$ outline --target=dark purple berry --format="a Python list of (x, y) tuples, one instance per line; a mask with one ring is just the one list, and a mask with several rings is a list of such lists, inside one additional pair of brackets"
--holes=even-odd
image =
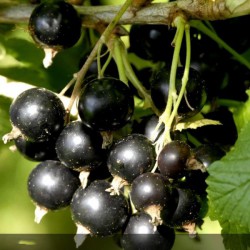
[(114, 144), (111, 148), (108, 156), (107, 163), (109, 170), (113, 176), (118, 176), (123, 179), (130, 183), (138, 176), (145, 172), (149, 172), (153, 167), (155, 163), (156, 154), (155, 149), (151, 141), (143, 135), (139, 134), (131, 134), (121, 139)]
[(63, 104), (61, 100), (52, 92), (46, 89), (42, 88), (33, 88), (25, 91), (20, 94), (13, 102), (10, 107), (10, 117), (12, 125), (19, 130), (20, 130), (23, 136), (35, 141), (48, 140), (52, 138), (56, 138), (64, 127), (64, 123), (65, 109)]
[(79, 39), (81, 35), (81, 20), (77, 12), (72, 5), (64, 1), (57, 1), (51, 2), (47, 1), (40, 4), (33, 10), (29, 20), (29, 26), (28, 24), (29, 31), (32, 37), (37, 43), (43, 47), (47, 47), (64, 48), (72, 47)]
[(173, 54), (174, 48), (171, 43), (172, 43), (176, 30), (177, 29), (170, 28), (166, 25), (136, 25), (131, 26), (129, 37), (130, 42), (130, 46), (129, 51), (134, 53), (140, 57), (144, 59), (156, 61), (167, 61), (171, 60)]
[[(201, 200), (199, 196), (194, 191), (187, 189), (185, 189), (177, 188), (178, 194), (178, 201), (176, 209), (173, 215), (169, 218), (165, 217), (163, 213), (161, 215), (164, 223), (168, 225), (171, 224), (176, 227), (180, 227), (180, 228), (187, 225), (195, 224), (198, 219), (199, 219), (199, 215), (201, 210)], [(190, 231), (190, 233), (194, 233), (192, 232)]]
[[(139, 211), (145, 211), (151, 215), (153, 219), (159, 219), (160, 211), (165, 207), (170, 205), (172, 197), (171, 187), (170, 189), (169, 183), (161, 174), (157, 173), (153, 173), (149, 172), (150, 173), (144, 173), (139, 176), (132, 182), (130, 196), (131, 200), (135, 207)], [(151, 209), (152, 208), (156, 211), (152, 211)]]
[(161, 151), (158, 157), (158, 168), (160, 172), (162, 175), (172, 179), (175, 179), (183, 177), (185, 169), (186, 169), (187, 165), (187, 161), (191, 154), (191, 149), (189, 145), (185, 142), (183, 141), (175, 140), (166, 144)]
[(29, 141), (22, 137), (19, 137), (14, 140), (17, 149), (23, 156), (29, 160), (34, 161), (54, 160), (58, 159), (56, 153), (55, 148), (55, 140), (49, 141)]
[(45, 208), (49, 210), (56, 210), (68, 206), (76, 189), (80, 186), (80, 182), (77, 173), (71, 170), (58, 161), (47, 160), (37, 165), (32, 171), (29, 176), (28, 181), (28, 191), (31, 198), (37, 205)]
[(58, 158), (62, 162), (68, 167), (72, 169), (81, 171), (82, 170), (90, 170), (102, 164), (103, 160), (102, 141), (102, 136), (97, 132), (87, 127), (80, 121), (73, 121), (66, 126), (61, 133), (58, 138), (56, 144), (56, 150)]
[(121, 245), (124, 250), (136, 250), (139, 248), (145, 250), (171, 250), (175, 240), (175, 233), (173, 228), (168, 227), (164, 225), (155, 226), (152, 224), (150, 215), (142, 212), (141, 213), (137, 213), (131, 216), (124, 232), (121, 239)]
[[(190, 67), (189, 72), (189, 79), (187, 84), (185, 93), (178, 109), (178, 115), (182, 118), (186, 118), (191, 117), (195, 115), (200, 112), (204, 105), (207, 99), (206, 88), (206, 83), (201, 77), (200, 73), (196, 70)], [(167, 69), (163, 69), (156, 73), (152, 79), (151, 84), (151, 96), (156, 106), (159, 110), (164, 111), (168, 98), (169, 89), (170, 71), (166, 70)], [(176, 89), (178, 95), (182, 85), (182, 79), (184, 70), (185, 69), (181, 67), (177, 69), (176, 78)]]
[(105, 190), (111, 187), (110, 183), (104, 180), (96, 180), (90, 184), (87, 188), (83, 189), (82, 187), (78, 188), (73, 197), (71, 204), (71, 209), (73, 220), (78, 226), (79, 224), (89, 230), (92, 235), (96, 235), (103, 236), (111, 235), (120, 231), (124, 226), (128, 218), (129, 208), (127, 201), (123, 195), (110, 195), (110, 193)]
[(134, 110), (134, 103), (133, 96), (130, 89), (121, 81), (117, 79), (109, 77), (105, 77), (100, 79), (96, 79), (87, 83), (83, 89), (78, 103), (78, 107), (79, 115), (82, 121), (88, 126), (96, 130), (101, 131), (109, 131), (116, 130), (122, 127), (130, 120)]

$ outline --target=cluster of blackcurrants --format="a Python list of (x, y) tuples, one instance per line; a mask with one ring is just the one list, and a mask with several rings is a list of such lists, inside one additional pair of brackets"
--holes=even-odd
[[(106, 236), (121, 233), (120, 246), (125, 249), (137, 249), (138, 243), (142, 249), (171, 249), (175, 239), (175, 230), (183, 230), (195, 235), (195, 226), (202, 226), (202, 219), (206, 213), (206, 168), (213, 162), (220, 159), (226, 152), (216, 144), (204, 144), (196, 147), (189, 140), (185, 133), (172, 132), (173, 140), (165, 146), (157, 156), (152, 133), (157, 125), (158, 117), (153, 113), (138, 120), (133, 119), (134, 109), (134, 90), (115, 77), (105, 76), (97, 79), (96, 72), (92, 72), (93, 76), (86, 80), (78, 99), (77, 106), (79, 117), (65, 123), (66, 110), (58, 95), (44, 88), (32, 88), (21, 93), (12, 103), (10, 109), (10, 117), (13, 128), (11, 132), (4, 137), (4, 141), (14, 140), (16, 148), (28, 159), (41, 162), (31, 171), (28, 180), (28, 192), (36, 206), (35, 221), (39, 222), (47, 212), (70, 206), (73, 220), (77, 227), (78, 236), (89, 234), (99, 236)], [(77, 13), (71, 5), (61, 0), (54, 3), (43, 3), (36, 7), (31, 16), (29, 29), (35, 41), (56, 51), (72, 46), (80, 37), (81, 23)], [(155, 61), (163, 61), (172, 57), (172, 48), (165, 47), (172, 42), (164, 32), (173, 32), (164, 26), (135, 25), (131, 27), (130, 40), (130, 52), (144, 59)], [(207, 100), (207, 87), (200, 74), (196, 69), (190, 68), (189, 81), (184, 98), (178, 109), (179, 120), (189, 118), (199, 113)], [(167, 103), (169, 80), (169, 73), (165, 65), (150, 75), (150, 89), (152, 100), (162, 113)], [(180, 92), (183, 67), (177, 69), (176, 88)], [(148, 36), (146, 43), (142, 46), (138, 38)], [(164, 44), (166, 51), (159, 50), (158, 41)], [(145, 74), (137, 75), (144, 83)], [(81, 244), (82, 238), (77, 236), (77, 244)], [(129, 125), (129, 134), (122, 130)]]

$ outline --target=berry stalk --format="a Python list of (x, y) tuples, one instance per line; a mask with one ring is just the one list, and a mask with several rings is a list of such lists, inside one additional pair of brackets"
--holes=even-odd
[(103, 43), (107, 42), (113, 30), (119, 21), (122, 16), (130, 6), (132, 1), (133, 0), (126, 0), (126, 1), (122, 6), (115, 16), (113, 20), (109, 24), (95, 45), (85, 63), (79, 72), (78, 71), (76, 83), (73, 90), (70, 102), (67, 109), (68, 114), (69, 114), (75, 101), (78, 96), (80, 92), (82, 83), (85, 76), (89, 67), (94, 60), (97, 54), (99, 46)]
[[(171, 138), (170, 133), (172, 125), (173, 119), (176, 114), (176, 113), (175, 109), (173, 114), (172, 108), (175, 107), (176, 111), (178, 109), (178, 105), (176, 105), (177, 96), (176, 91), (175, 85), (176, 79), (176, 74), (179, 61), (179, 58), (180, 50), (184, 34), (186, 22), (182, 17), (177, 17), (174, 21), (175, 24), (177, 28), (176, 35), (174, 39), (174, 47), (175, 45), (174, 52), (171, 67), (170, 76), (169, 93), (166, 107), (159, 119), (158, 125), (157, 125), (155, 130), (156, 132), (155, 134), (159, 134), (157, 133), (162, 123), (163, 124), (165, 125), (164, 133), (160, 136), (156, 142), (156, 150), (158, 154), (166, 143), (171, 141)], [(171, 116), (172, 122), (170, 119)]]
[(159, 111), (158, 110), (155, 106), (152, 100), (150, 95), (146, 89), (143, 86), (137, 77), (134, 71), (131, 66), (130, 62), (129, 62), (126, 48), (124, 44), (120, 38), (116, 38), (120, 45), (119, 44), (120, 52), (120, 56), (122, 59), (126, 73), (127, 78), (128, 78), (135, 88), (137, 89), (141, 96), (144, 100), (144, 107), (146, 108), (151, 107), (155, 114), (159, 115)]

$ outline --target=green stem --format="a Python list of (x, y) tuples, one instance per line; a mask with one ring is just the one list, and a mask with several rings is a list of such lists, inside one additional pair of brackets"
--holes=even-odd
[(99, 48), (98, 46), (97, 57), (97, 62), (98, 76), (99, 79), (103, 77), (101, 69), (102, 68), (101, 63), (101, 57), (102, 45), (104, 44), (100, 44)]
[(67, 112), (70, 113), (70, 109), (71, 110), (74, 103), (79, 94), (81, 89), (81, 85), (89, 67), (94, 60), (96, 56), (99, 46), (103, 43), (107, 43), (107, 42), (117, 23), (118, 23), (122, 16), (130, 6), (132, 2), (132, 0), (126, 0), (125, 2), (115, 16), (113, 20), (112, 20), (104, 31), (92, 50), (85, 63), (78, 73), (76, 82), (72, 93), (70, 102), (67, 109)]
[(249, 69), (250, 69), (250, 62), (247, 60), (241, 55), (231, 47), (225, 42), (215, 33), (206, 26), (202, 21), (192, 20), (191, 22), (190, 20), (190, 25), (195, 28), (199, 30), (208, 36), (226, 50), (232, 55), (233, 55), (235, 59), (244, 65)]
[(74, 76), (67, 85), (63, 88), (59, 94), (61, 96), (62, 96), (69, 90), (72, 85), (73, 87), (74, 82), (75, 84), (76, 79)]
[(217, 101), (218, 105), (223, 106), (225, 106), (231, 108), (236, 107), (236, 108), (240, 107), (243, 103), (244, 102), (228, 99), (218, 99)]
[[(175, 85), (176, 79), (176, 74), (179, 61), (179, 55), (185, 29), (186, 21), (181, 17), (177, 17), (174, 21), (175, 24), (177, 28), (176, 35), (174, 39), (175, 45), (174, 52), (172, 60), (170, 75), (169, 89), (168, 98), (167, 102), (166, 107), (163, 113), (159, 118), (159, 121), (156, 130), (158, 130), (162, 123), (166, 126), (165, 127), (163, 135), (157, 140), (156, 145), (156, 149), (157, 153), (160, 152), (163, 147), (167, 142), (171, 141), (171, 137), (170, 134), (172, 125), (172, 121), (169, 121), (171, 114), (173, 106), (177, 97)], [(175, 108), (178, 105), (174, 105)]]
[(124, 83), (128, 85), (128, 80), (125, 69), (122, 57), (122, 49), (123, 45), (122, 42), (119, 37), (117, 37), (117, 36), (113, 38), (112, 49), (112, 50), (115, 60), (118, 70), (119, 75), (119, 79), (124, 82)]
[(119, 39), (120, 44), (120, 48), (121, 58), (122, 58), (124, 67), (125, 67), (126, 75), (135, 88), (137, 89), (140, 95), (144, 100), (144, 107), (146, 108), (150, 107), (153, 111), (155, 114), (159, 116), (160, 114), (159, 110), (156, 108), (153, 102), (149, 93), (148, 92), (141, 83), (137, 77), (128, 59), (127, 52), (126, 48), (123, 42)]
[[(186, 58), (184, 72), (182, 79), (182, 85), (177, 99), (172, 112), (168, 120), (167, 121), (167, 127), (170, 127), (172, 124), (174, 120), (174, 119), (178, 113), (178, 109), (184, 95), (188, 81), (189, 72), (191, 57), (191, 52), (190, 33), (190, 27), (187, 23), (185, 26), (186, 50)], [(164, 141), (164, 143), (166, 143), (168, 138), (167, 136)]]
[(105, 71), (109, 64), (112, 58), (112, 55), (113, 54), (109, 53), (108, 57), (103, 66), (102, 65), (101, 73), (102, 77), (104, 75)]

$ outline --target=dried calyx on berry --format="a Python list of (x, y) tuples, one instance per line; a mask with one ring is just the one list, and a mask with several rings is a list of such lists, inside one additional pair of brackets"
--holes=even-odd
[(32, 12), (29, 20), (28, 29), (30, 34), (35, 42), (44, 49), (45, 53), (45, 57), (43, 61), (43, 64), (45, 68), (49, 67), (52, 63), (52, 60), (57, 53), (59, 51), (66, 48), (72, 47), (79, 39), (81, 35), (81, 19), (77, 12), (72, 5), (66, 2), (62, 1), (56, 1), (52, 2), (46, 1), (38, 5)]

